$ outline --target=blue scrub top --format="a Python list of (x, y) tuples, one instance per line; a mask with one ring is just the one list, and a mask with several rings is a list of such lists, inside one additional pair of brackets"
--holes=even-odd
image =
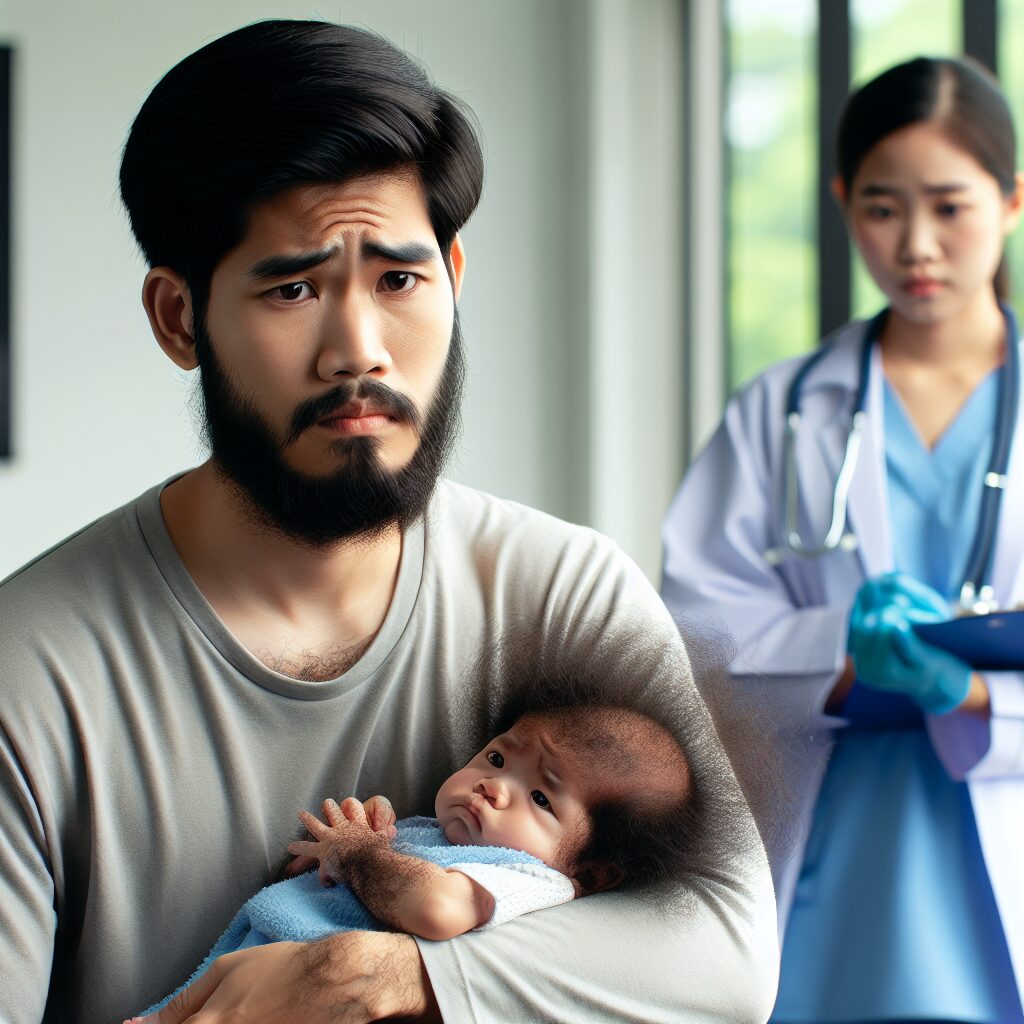
[[(935, 756), (921, 716), (915, 713), (863, 728), (840, 729), (820, 793), (784, 941), (780, 989), (772, 1021), (787, 1024), (831, 1024), (837, 1022), (948, 1020), (986, 1024), (1020, 1024), (1024, 1021), (999, 916), (983, 860), (967, 785), (951, 781)], [(922, 443), (894, 390), (886, 382), (884, 415), (887, 480), (896, 567), (950, 597), (957, 596), (977, 523), (983, 477), (992, 445), (999, 372), (979, 385), (931, 451)]]

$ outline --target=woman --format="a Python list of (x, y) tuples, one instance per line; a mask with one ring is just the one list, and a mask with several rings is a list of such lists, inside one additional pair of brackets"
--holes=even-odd
[[(805, 821), (796, 852), (775, 867), (784, 940), (779, 998), (772, 1018), (776, 1022), (946, 1021), (1020, 1023), (1024, 956), (1024, 673), (978, 671), (915, 636), (913, 622), (946, 619), (960, 599), (979, 605), (966, 580), (1004, 609), (1024, 601), (1024, 416), (1013, 417), (1019, 403), (1019, 339), (1012, 315), (1001, 303), (1004, 289), (1003, 244), (1021, 214), (1023, 188), (1015, 169), (1015, 139), (1007, 102), (987, 72), (965, 61), (918, 59), (889, 70), (850, 98), (839, 128), (836, 191), (856, 247), (889, 304), (874, 321), (847, 325), (828, 338), (818, 359), (792, 361), (770, 368), (729, 403), (722, 424), (681, 485), (665, 524), (664, 598), (677, 615), (722, 619), (740, 646), (734, 675), (766, 690), (784, 726)], [(846, 531), (833, 518), (833, 497), (857, 406), (865, 412), (846, 501)], [(801, 418), (788, 464), (784, 436), (795, 379), (802, 369), (794, 398)], [(985, 522), (994, 523), (992, 551), (975, 537)], [(811, 556), (793, 549), (818, 548), (828, 532), (831, 550)], [(794, 468), (798, 489), (787, 488), (787, 464)]]

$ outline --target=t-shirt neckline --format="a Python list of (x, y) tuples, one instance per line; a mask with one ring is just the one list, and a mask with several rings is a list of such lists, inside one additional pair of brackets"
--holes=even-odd
[(410, 622), (423, 575), (425, 544), (424, 516), (403, 532), (398, 576), (393, 597), (380, 629), (358, 662), (336, 679), (317, 682), (298, 680), (267, 667), (235, 638), (206, 599), (186, 569), (172, 541), (161, 511), (160, 496), (163, 489), (181, 475), (177, 474), (145, 492), (136, 503), (138, 522), (158, 568), (174, 597), (184, 612), (224, 659), (246, 678), (263, 688), (287, 697), (310, 700), (327, 699), (360, 685), (373, 675), (390, 656)]

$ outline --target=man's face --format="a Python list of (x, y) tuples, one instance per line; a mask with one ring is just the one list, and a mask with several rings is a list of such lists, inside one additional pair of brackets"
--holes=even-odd
[(265, 523), (312, 543), (324, 543), (410, 521), (421, 512), (436, 480), (456, 427), (462, 370), (452, 282), (431, 225), (420, 185), (413, 174), (394, 172), (334, 185), (304, 187), (273, 198), (253, 210), (245, 239), (220, 262), (213, 273), (205, 319), (194, 324), (209, 438), (215, 463), (245, 493)]

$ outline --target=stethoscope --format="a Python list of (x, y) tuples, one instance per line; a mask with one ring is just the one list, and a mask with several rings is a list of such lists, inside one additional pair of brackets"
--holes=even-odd
[[(783, 544), (765, 552), (765, 559), (775, 566), (791, 555), (806, 558), (816, 557), (835, 551), (853, 551), (857, 546), (857, 537), (846, 529), (847, 501), (867, 419), (867, 397), (873, 346), (881, 336), (888, 313), (888, 308), (872, 318), (866, 330), (860, 356), (859, 381), (842, 463), (833, 490), (831, 524), (819, 544), (805, 542), (798, 529), (799, 488), (795, 452), (801, 417), (799, 409), (801, 391), (805, 380), (818, 363), (831, 350), (827, 346), (820, 349), (804, 362), (794, 377), (787, 394), (784, 446)], [(990, 460), (984, 478), (979, 519), (971, 547), (959, 600), (963, 613), (983, 614), (996, 609), (993, 588), (986, 582), (994, 547), (1000, 506), (1007, 481), (1007, 472), (1019, 401), (1020, 363), (1018, 326), (1012, 311), (1002, 305), (1002, 312), (1006, 322), (1007, 352), (998, 394), (995, 435)]]

